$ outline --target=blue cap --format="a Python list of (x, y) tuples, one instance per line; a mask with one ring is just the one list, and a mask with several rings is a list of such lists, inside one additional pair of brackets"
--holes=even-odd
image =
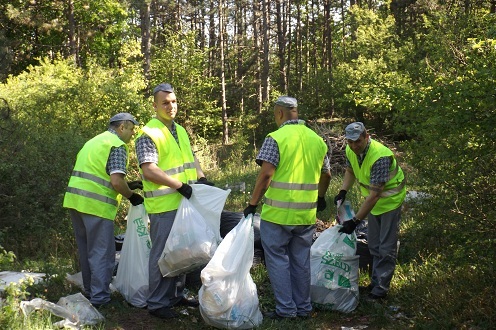
[(297, 107), (297, 101), (295, 98), (287, 96), (280, 96), (275, 102), (275, 104), (288, 108), (293, 108)]
[(153, 91), (153, 95), (154, 95), (158, 92), (162, 91), (163, 92), (173, 93), (174, 91), (173, 87), (168, 83), (161, 83), (155, 87)]
[(362, 122), (355, 122), (348, 125), (345, 130), (345, 135), (346, 139), (352, 140), (354, 141), (358, 140), (360, 136), (365, 130), (365, 128)]
[(109, 123), (120, 121), (131, 121), (134, 125), (138, 125), (138, 123), (132, 115), (128, 113), (119, 113), (110, 118)]

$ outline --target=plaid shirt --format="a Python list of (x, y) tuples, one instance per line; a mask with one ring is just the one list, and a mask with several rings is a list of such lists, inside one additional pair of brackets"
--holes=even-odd
[[(124, 145), (118, 147), (112, 147), (107, 161), (106, 168), (106, 173), (109, 175), (116, 173), (121, 173), (125, 175), (127, 174), (127, 170), (126, 166), (128, 157), (126, 149)], [(108, 129), (110, 133), (117, 135), (114, 129)]]
[[(135, 147), (137, 156), (138, 164), (140, 165), (146, 163), (153, 163), (158, 164), (159, 159), (158, 155), (158, 151), (154, 142), (148, 135), (142, 134), (135, 142)], [(172, 123), (170, 131), (179, 147), (179, 141), (175, 124), (173, 121)]]
[[(280, 155), (277, 143), (273, 138), (269, 136), (270, 137), (266, 137), (256, 159), (256, 163), (261, 166), (263, 161), (265, 161), (273, 165), (277, 168), (280, 160)], [(327, 153), (324, 158), (323, 166), (322, 167), (321, 172), (327, 172), (330, 168), (330, 164), (329, 159)], [(285, 125), (290, 125), (299, 124), (299, 120), (289, 120), (285, 122), (279, 127), (283, 127)]]
[[(386, 183), (389, 179), (389, 169), (391, 165), (391, 161), (390, 157), (382, 157), (377, 160), (372, 166), (370, 176), (370, 185), (381, 185)], [(365, 148), (363, 153), (358, 157), (358, 162), (360, 167), (369, 149), (370, 145), (370, 138)], [(346, 160), (346, 167), (351, 168), (351, 164), (347, 157)]]

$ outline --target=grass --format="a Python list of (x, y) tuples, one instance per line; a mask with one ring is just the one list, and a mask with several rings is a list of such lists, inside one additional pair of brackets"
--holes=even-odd
[[(276, 321), (265, 319), (259, 329), (336, 329), (365, 326), (369, 329), (496, 329), (494, 286), (496, 282), (494, 267), (495, 253), (495, 238), (490, 236), (481, 236), (455, 214), (451, 214), (448, 222), (445, 204), (435, 197), (425, 203), (408, 209), (403, 215), (400, 237), (401, 243), (397, 267), (388, 299), (382, 303), (370, 303), (361, 301), (354, 312), (346, 314), (337, 312), (315, 310), (310, 319), (293, 321)], [(47, 273), (47, 281), (33, 286), (29, 281), (6, 291), (0, 315), (0, 329), (51, 329), (58, 318), (45, 311), (37, 311), (26, 318), (19, 312), (18, 302), (38, 297), (55, 302), (61, 297), (80, 291), (64, 280), (65, 273), (75, 273), (73, 252), (59, 253), (58, 257), (46, 256), (41, 260), (31, 260), (13, 261), (11, 255), (0, 249), (0, 266), (4, 269), (20, 269)], [(163, 321), (149, 316), (146, 310), (135, 308), (127, 304), (120, 294), (114, 292), (112, 303), (100, 310), (106, 319), (105, 323), (85, 329), (120, 329), (212, 329), (203, 320), (198, 309), (177, 308), (182, 315), (179, 319)], [(241, 212), (248, 201), (259, 169), (253, 162), (246, 164), (241, 161), (242, 157), (233, 157), (223, 169), (210, 172), (207, 176), (220, 187), (231, 186), (245, 181), (245, 192), (233, 189), (225, 206), (226, 210)], [(251, 274), (257, 286), (261, 311), (265, 312), (274, 309), (273, 295), (264, 265), (258, 265), (252, 268)], [(331, 199), (339, 189), (342, 178), (338, 175), (333, 178), (327, 194), (328, 208), (318, 218), (325, 220), (333, 219), (336, 211)], [(347, 196), (357, 207), (359, 198), (355, 190)], [(368, 285), (368, 279), (366, 274), (360, 274), (360, 285)], [(199, 288), (190, 288), (194, 294)]]

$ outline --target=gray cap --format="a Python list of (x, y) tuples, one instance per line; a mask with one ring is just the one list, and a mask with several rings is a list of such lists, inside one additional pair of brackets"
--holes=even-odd
[(275, 102), (275, 104), (288, 108), (293, 108), (297, 107), (297, 101), (295, 98), (287, 96), (280, 96)]
[(132, 115), (128, 113), (119, 113), (110, 118), (109, 123), (120, 121), (131, 121), (134, 125), (138, 125), (138, 123)]
[(354, 141), (358, 140), (360, 136), (365, 130), (365, 128), (362, 122), (355, 122), (348, 125), (345, 130), (345, 135), (346, 139), (352, 140)]
[(173, 87), (168, 83), (161, 83), (155, 87), (153, 91), (153, 95), (160, 91), (164, 92), (173, 93), (174, 91)]

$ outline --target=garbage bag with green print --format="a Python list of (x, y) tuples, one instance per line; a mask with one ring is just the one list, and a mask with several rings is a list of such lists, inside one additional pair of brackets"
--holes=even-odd
[(358, 280), (359, 274), (359, 256), (356, 255), (357, 240), (354, 232), (349, 235), (337, 232), (343, 226), (337, 225), (327, 229), (321, 233), (311, 248), (311, 299), (313, 306), (317, 309), (342, 311), (346, 313), (352, 311), (357, 307), (359, 300)]

